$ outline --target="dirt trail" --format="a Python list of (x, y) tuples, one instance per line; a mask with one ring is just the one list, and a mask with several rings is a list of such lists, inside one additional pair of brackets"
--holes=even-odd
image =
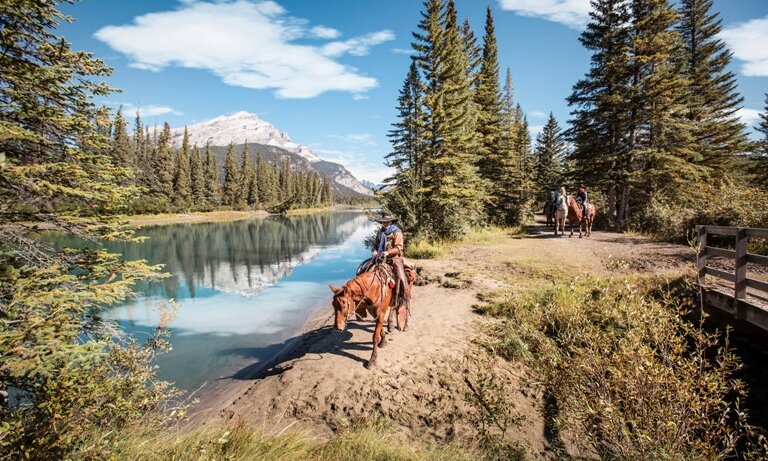
[[(299, 429), (322, 437), (359, 420), (379, 416), (391, 421), (404, 436), (440, 440), (472, 435), (468, 429), (470, 409), (464, 397), (469, 391), (464, 379), (476, 371), (472, 360), (478, 349), (473, 341), (482, 337), (484, 319), (473, 312), (472, 306), (477, 303), (477, 294), (500, 288), (522, 289), (534, 285), (578, 276), (620, 274), (636, 272), (679, 272), (693, 263), (693, 252), (689, 248), (650, 241), (643, 237), (595, 231), (590, 238), (554, 237), (542, 226), (530, 228), (527, 236), (509, 236), (491, 241), (459, 245), (456, 250), (440, 259), (415, 261), (428, 284), (415, 287), (409, 331), (389, 334), (390, 343), (380, 351), (377, 368), (370, 370), (363, 367), (370, 355), (373, 323), (350, 321), (346, 331), (339, 333), (331, 328), (330, 290), (328, 311), (321, 313), (293, 343), (265, 369), (241, 376), (208, 400), (194, 418), (199, 422), (243, 419), (270, 433)], [(542, 414), (543, 403), (534, 383), (529, 383), (525, 371), (508, 363), (502, 370), (516, 411), (522, 422), (513, 438), (522, 442), (533, 452), (543, 452), (547, 447)]]

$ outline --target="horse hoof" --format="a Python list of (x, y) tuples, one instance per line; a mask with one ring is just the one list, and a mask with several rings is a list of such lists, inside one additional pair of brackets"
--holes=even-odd
[(366, 369), (371, 369), (376, 367), (376, 362), (373, 362), (370, 361), (366, 362), (365, 365), (364, 365)]

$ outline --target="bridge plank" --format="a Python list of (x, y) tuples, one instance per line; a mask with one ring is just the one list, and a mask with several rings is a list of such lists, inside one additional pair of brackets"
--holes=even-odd
[(718, 226), (704, 225), (704, 230), (709, 234), (721, 235), (732, 236), (737, 236), (737, 228), (735, 227)]
[(733, 273), (727, 272), (709, 267), (705, 267), (705, 271), (707, 275), (710, 275), (724, 279), (728, 281), (735, 282), (736, 280), (736, 275)]
[(736, 253), (734, 250), (730, 250), (707, 246), (705, 248), (705, 252), (707, 256), (718, 256), (733, 259), (736, 257)]
[(758, 255), (749, 253), (747, 256), (747, 262), (750, 263), (766, 266), (768, 266), (768, 257), (766, 256)]
[(745, 228), (748, 237), (757, 238), (768, 238), (768, 229), (758, 228)]
[(762, 281), (751, 279), (746, 279), (746, 283), (747, 287), (753, 288), (768, 293), (768, 283)]

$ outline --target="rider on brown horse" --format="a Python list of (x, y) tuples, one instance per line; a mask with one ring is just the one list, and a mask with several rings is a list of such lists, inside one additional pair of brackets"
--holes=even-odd
[(374, 249), (372, 252), (372, 259), (386, 261), (390, 263), (394, 269), (395, 286), (394, 293), (394, 306), (396, 309), (407, 302), (408, 291), (403, 256), (404, 239), (402, 230), (395, 224), (396, 218), (383, 212), (380, 217), (375, 220), (383, 225), (379, 230), (374, 242)]
[(580, 204), (582, 211), (582, 215), (587, 215), (587, 208), (588, 194), (584, 185), (583, 184), (579, 186), (578, 191), (576, 195), (576, 199)]

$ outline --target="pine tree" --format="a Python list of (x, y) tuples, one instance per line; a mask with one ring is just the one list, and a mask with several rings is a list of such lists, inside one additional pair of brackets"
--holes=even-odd
[(713, 4), (712, 0), (681, 0), (679, 10), (680, 18), (677, 28), (682, 38), (683, 45), (682, 54), (684, 72), (688, 80), (688, 86), (685, 95), (685, 104), (689, 114), (689, 120), (693, 122), (694, 149), (702, 156), (699, 163), (707, 168), (710, 173), (718, 176), (728, 172), (733, 172), (738, 155), (744, 152), (748, 143), (744, 125), (736, 114), (744, 99), (737, 93), (737, 84), (735, 74), (727, 70), (731, 60), (732, 54), (726, 47), (725, 43), (717, 37), (721, 30), (721, 20), (718, 13), (711, 13)]
[(488, 184), (488, 193), (490, 197), (488, 210), (492, 220), (503, 222), (505, 217), (502, 211), (504, 194), (503, 190), (509, 186), (503, 179), (504, 154), (501, 144), (501, 98), (499, 80), (498, 54), (492, 13), (489, 5), (487, 9), (484, 42), (478, 87), (475, 96), (475, 100), (479, 109), (477, 129), (479, 134), (480, 142), (478, 152), (478, 166), (481, 174)]
[(332, 205), (333, 201), (333, 195), (331, 186), (331, 182), (328, 178), (324, 178), (322, 182), (320, 196), (320, 206), (328, 206)]
[(471, 27), (468, 16), (466, 17), (461, 29), (461, 35), (464, 45), (464, 51), (467, 57), (468, 66), (467, 71), (472, 83), (471, 87), (473, 91), (476, 89), (479, 81), (480, 74), (479, 69), (481, 65), (483, 57), (483, 48), (477, 45), (477, 37), (476, 37)]
[(420, 24), (421, 34), (414, 34), (417, 40), (414, 47), (417, 52), (416, 61), (423, 71), (426, 90), (425, 103), (427, 110), (426, 137), (428, 144), (425, 162), (423, 189), (427, 197), (426, 212), (431, 230), (436, 236), (454, 238), (465, 232), (473, 225), (482, 221), (486, 187), (476, 171), (476, 111), (472, 103), (471, 80), (468, 74), (469, 63), (465, 51), (465, 45), (456, 22), (456, 10), (453, 0), (448, 1), (445, 16), (441, 13), (443, 2), (439, 0), (425, 0), (426, 11)]
[(176, 206), (183, 209), (189, 206), (192, 195), (192, 185), (190, 167), (190, 153), (189, 138), (187, 128), (185, 127), (181, 150), (177, 153), (174, 180), (174, 190), (173, 201)]
[(216, 208), (220, 206), (222, 202), (222, 197), (220, 180), (219, 175), (219, 170), (215, 156), (211, 153), (210, 145), (206, 143), (205, 162), (205, 195), (206, 205), (209, 207)]
[(502, 94), (500, 116), (500, 132), (499, 143), (500, 153), (498, 159), (499, 177), (503, 187), (497, 188), (494, 195), (497, 205), (493, 218), (497, 221), (507, 224), (514, 224), (519, 223), (521, 214), (520, 210), (519, 191), (522, 180), (518, 151), (516, 147), (519, 130), (519, 115), (514, 100), (514, 91), (510, 69), (507, 68), (504, 88)]
[(222, 199), (224, 205), (235, 208), (241, 203), (241, 179), (240, 168), (235, 158), (235, 154), (234, 145), (230, 143), (226, 155), (224, 171), (224, 179)]
[(412, 62), (398, 99), (398, 120), (388, 134), (393, 150), (386, 157), (385, 164), (395, 170), (393, 175), (385, 180), (388, 187), (384, 195), (385, 207), (398, 216), (401, 224), (410, 231), (418, 234), (421, 230), (417, 227), (423, 220), (425, 198), (423, 192), (423, 184), (424, 154), (427, 148), (423, 134), (425, 129), (424, 98), (423, 88), (415, 61)]
[(146, 186), (146, 181), (147, 173), (146, 173), (148, 157), (147, 150), (147, 144), (144, 135), (144, 127), (139, 112), (137, 110), (131, 144), (133, 151), (133, 163), (132, 167), (134, 170), (135, 184), (139, 185)]
[(150, 191), (156, 198), (169, 203), (174, 193), (174, 176), (175, 164), (171, 142), (171, 132), (170, 125), (166, 122), (158, 139), (157, 145), (152, 164), (152, 174), (150, 186)]
[(279, 168), (279, 186), (278, 195), (280, 202), (284, 203), (294, 200), (294, 182), (293, 173), (291, 169), (289, 160), (285, 158)]
[(190, 164), (189, 168), (191, 181), (191, 204), (194, 209), (198, 209), (205, 208), (206, 196), (206, 190), (205, 169), (199, 149), (196, 144), (192, 150), (192, 154), (190, 158)]
[[(152, 355), (153, 345), (133, 347), (117, 337), (93, 315), (127, 298), (137, 280), (155, 278), (155, 269), (139, 261), (126, 262), (98, 247), (57, 249), (32, 235), (29, 222), (47, 230), (95, 241), (103, 239), (131, 239), (132, 229), (112, 216), (125, 212), (136, 190), (124, 183), (131, 177), (129, 168), (114, 164), (108, 132), (108, 112), (94, 104), (93, 98), (104, 99), (113, 91), (101, 80), (110, 74), (110, 68), (87, 52), (73, 51), (68, 41), (56, 34), (59, 24), (69, 19), (57, 9), (58, 2), (20, 0), (0, 3), (0, 199), (0, 345), (1, 354), (0, 391), (12, 398), (1, 403), (3, 459), (70, 459), (79, 457), (108, 458), (120, 428), (156, 419), (144, 412), (172, 398), (166, 383), (155, 380), (147, 355)], [(99, 432), (99, 441), (89, 436)]]
[(550, 191), (559, 188), (559, 182), (562, 176), (562, 162), (566, 151), (565, 144), (561, 130), (553, 114), (551, 112), (547, 121), (540, 134), (537, 136), (535, 156), (535, 186), (538, 191)]
[[(680, 33), (673, 29), (677, 19), (677, 14), (666, 0), (634, 0), (632, 6), (633, 33), (630, 44), (633, 54), (632, 68), (633, 72), (631, 108), (634, 122), (630, 128), (629, 141), (630, 156), (633, 168), (637, 168), (643, 173), (635, 178), (635, 201), (639, 207), (659, 196), (680, 199), (693, 196), (695, 184), (701, 176), (701, 156), (695, 151), (692, 127), (684, 104), (688, 82), (685, 76), (678, 71), (677, 61), (682, 45)], [(628, 218), (629, 194), (627, 190), (620, 211), (621, 217)]]
[(755, 146), (756, 151), (750, 158), (750, 172), (752, 176), (752, 182), (756, 185), (768, 191), (768, 93), (766, 93), (764, 110), (760, 115), (761, 120), (757, 128), (758, 132), (762, 134), (762, 138), (758, 140)]
[(605, 191), (608, 201), (607, 213), (609, 220), (619, 217), (619, 202), (629, 197), (634, 168), (629, 146), (629, 134), (635, 115), (629, 108), (632, 89), (631, 80), (634, 74), (630, 65), (631, 14), (627, 0), (600, 0), (592, 2), (591, 20), (580, 38), (582, 45), (592, 52), (590, 70), (574, 87), (568, 102), (573, 108), (571, 126), (566, 135), (575, 144), (567, 163), (572, 166), (571, 182), (583, 182), (591, 188)]
[(528, 120), (518, 103), (516, 110), (517, 131), (514, 145), (515, 155), (518, 160), (518, 169), (520, 172), (520, 181), (517, 186), (518, 196), (522, 210), (518, 210), (521, 214), (517, 220), (524, 219), (534, 198), (535, 176), (535, 161), (532, 154), (531, 147), (531, 138)]
[(242, 150), (240, 169), (239, 201), (238, 206), (241, 207), (248, 205), (253, 205), (254, 202), (250, 201), (251, 195), (251, 191), (255, 182), (255, 170), (248, 150), (247, 143), (245, 143)]
[(133, 156), (129, 137), (127, 133), (127, 124), (122, 114), (121, 108), (119, 109), (116, 114), (112, 132), (113, 140), (112, 153), (115, 164), (124, 167), (132, 169), (134, 165)]

